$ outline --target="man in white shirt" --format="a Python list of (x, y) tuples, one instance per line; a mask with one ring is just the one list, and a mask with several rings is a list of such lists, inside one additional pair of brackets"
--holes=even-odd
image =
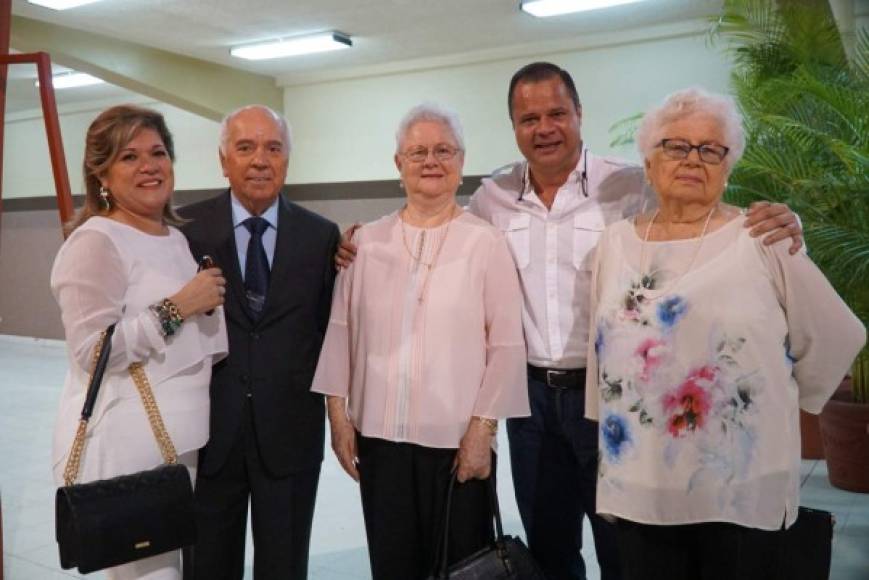
[[(525, 159), (506, 166), (484, 180), (470, 200), (469, 210), (504, 231), (519, 272), (523, 293), (523, 325), (528, 351), (528, 376), (531, 417), (508, 420), (512, 473), (516, 498), (529, 546), (549, 580), (585, 580), (585, 564), (580, 554), (583, 516), (590, 518), (602, 580), (620, 580), (620, 569), (614, 526), (595, 514), (598, 442), (597, 423), (584, 419), (584, 389), (587, 352), (592, 253), (605, 226), (640, 212), (646, 204), (655, 204), (654, 194), (645, 186), (642, 167), (627, 162), (593, 155), (583, 145), (581, 134), (582, 108), (571, 75), (554, 64), (540, 62), (525, 66), (512, 77), (507, 98), (517, 144)], [(776, 230), (765, 239), (766, 244), (793, 236), (792, 253), (800, 247), (801, 230), (794, 215), (783, 205), (758, 204), (748, 213), (755, 235)], [(355, 248), (345, 237), (336, 261), (340, 267), (351, 261)]]
[[(551, 63), (534, 63), (521, 68), (511, 79), (509, 94), (510, 115), (518, 147), (526, 160), (506, 166), (484, 180), (470, 200), (470, 210), (502, 230), (507, 238), (518, 269), (524, 296), (523, 323), (528, 352), (529, 395), (532, 417), (507, 420), (515, 494), (530, 548), (550, 580), (585, 580), (585, 565), (581, 555), (583, 515), (590, 518), (602, 580), (616, 580), (621, 576), (614, 527), (595, 513), (597, 470), (597, 423), (584, 419), (584, 387), (588, 342), (589, 298), (593, 250), (605, 226), (640, 212), (646, 204), (655, 204), (654, 193), (644, 186), (643, 168), (615, 159), (595, 156), (584, 147), (580, 133), (582, 109), (573, 80), (567, 72)], [(750, 212), (757, 234), (777, 229), (766, 241), (770, 243), (793, 235), (796, 252), (801, 232), (794, 215), (786, 207), (761, 204)]]

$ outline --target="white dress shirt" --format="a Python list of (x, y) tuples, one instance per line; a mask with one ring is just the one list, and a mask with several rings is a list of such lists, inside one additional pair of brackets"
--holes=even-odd
[[(251, 235), (249, 230), (242, 224), (247, 219), (253, 216), (239, 201), (233, 191), (231, 198), (232, 215), (235, 239), (240, 271), (243, 279), (245, 275), (247, 249)], [(265, 219), (270, 224), (263, 234), (262, 239), (270, 269), (273, 265), (276, 243), (278, 219), (278, 201), (277, 197), (270, 207), (259, 216)]]
[(529, 364), (551, 368), (580, 368), (586, 365), (591, 271), (594, 249), (606, 225), (636, 214), (654, 202), (654, 194), (644, 186), (642, 168), (617, 159), (595, 156), (584, 149), (577, 166), (557, 193), (552, 208), (548, 210), (533, 190), (525, 161), (508, 165), (484, 180), (470, 200), (469, 209), (504, 232), (519, 273), (523, 294), (523, 321)]

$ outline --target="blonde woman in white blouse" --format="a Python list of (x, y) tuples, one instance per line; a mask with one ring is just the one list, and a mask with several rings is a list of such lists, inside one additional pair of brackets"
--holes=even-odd
[(799, 408), (817, 414), (839, 383), (865, 340), (864, 328), (805, 253), (789, 256), (787, 243), (766, 246), (743, 229), (743, 212), (721, 202), (728, 175), (745, 147), (740, 118), (731, 99), (690, 88), (674, 94), (645, 116), (637, 136), (647, 176), (658, 197), (659, 209), (612, 225), (602, 235), (593, 285), (591, 333), (587, 385), (587, 414), (600, 424), (600, 462), (597, 499), (597, 512), (617, 518), (624, 579), (779, 579), (783, 530), (794, 523), (799, 503)]
[[(103, 112), (92, 122), (86, 137), (84, 169), (86, 191), (84, 207), (70, 227), (72, 231), (56, 257), (51, 276), (51, 288), (60, 307), (69, 357), (69, 366), (55, 426), (53, 457), (54, 479), (60, 484), (84, 400), (94, 348), (102, 331), (116, 323), (108, 366), (90, 422), (78, 482), (88, 482), (156, 467), (163, 462), (143, 406), (127, 368), (133, 362), (142, 362), (165, 423), (182, 462), (192, 473), (196, 464), (196, 452), (208, 439), (210, 377), (212, 364), (226, 355), (227, 343), (222, 307), (225, 281), (217, 267), (199, 273), (184, 236), (172, 224), (179, 223), (169, 204), (174, 185), (172, 138), (159, 112), (132, 106), (117, 106)], [(180, 551), (174, 551), (106, 570), (108, 580), (180, 580)]]
[(454, 467), (460, 483), (455, 490), (450, 555), (456, 561), (486, 546), (491, 537), (492, 518), (484, 480), (493, 472), (494, 440), (498, 419), (528, 415), (524, 343), (521, 324), (521, 295), (516, 271), (503, 236), (490, 225), (459, 208), (454, 197), (461, 181), (464, 152), (461, 128), (455, 115), (436, 106), (422, 105), (409, 111), (398, 128), (395, 161), (407, 196), (404, 208), (364, 226), (356, 234), (357, 258), (338, 278), (329, 325), (312, 389), (327, 395), (333, 449), (344, 468), (360, 485), (374, 580), (422, 579), (432, 571), (446, 489)]

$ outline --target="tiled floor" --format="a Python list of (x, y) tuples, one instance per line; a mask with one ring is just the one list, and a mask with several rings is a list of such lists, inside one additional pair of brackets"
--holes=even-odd
[[(5, 580), (59, 580), (82, 577), (71, 571), (59, 569), (53, 529), (53, 485), (50, 478), (49, 457), (54, 413), (66, 366), (63, 343), (0, 336), (0, 492), (3, 510)], [(370, 579), (360, 504), (356, 484), (345, 475), (328, 450), (320, 485), (312, 540), (310, 578), (314, 580)], [(869, 495), (854, 494), (833, 489), (827, 481), (825, 462), (803, 462), (803, 505), (834, 511), (837, 522), (831, 580), (869, 580)], [(506, 532), (520, 535), (521, 527), (512, 491), (507, 446), (502, 434), (499, 468), (499, 489)], [(583, 551), (589, 562), (589, 580), (598, 580), (599, 576), (592, 549)], [(251, 578), (252, 546), (248, 544), (246, 579)], [(591, 545), (589, 531), (585, 529), (586, 547)], [(102, 579), (104, 575), (97, 573), (86, 578)]]

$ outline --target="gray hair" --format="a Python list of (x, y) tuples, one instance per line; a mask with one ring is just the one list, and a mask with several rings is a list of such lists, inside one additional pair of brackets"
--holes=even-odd
[(649, 158), (653, 150), (665, 136), (664, 133), (669, 124), (697, 113), (711, 116), (721, 125), (725, 142), (721, 144), (729, 148), (729, 152), (724, 161), (728, 171), (738, 162), (744, 151), (745, 139), (741, 116), (733, 99), (728, 96), (711, 93), (697, 87), (693, 87), (670, 94), (659, 107), (652, 108), (644, 116), (636, 134), (636, 141), (639, 151), (644, 158)]
[(457, 114), (450, 109), (434, 103), (427, 102), (416, 106), (409, 110), (400, 121), (396, 134), (396, 154), (400, 151), (402, 143), (411, 127), (420, 122), (437, 122), (449, 129), (460, 150), (464, 151), (463, 129)]
[(225, 155), (229, 137), (229, 125), (234, 118), (241, 113), (251, 110), (258, 110), (262, 111), (275, 120), (281, 131), (289, 154), (292, 148), (292, 131), (286, 119), (268, 106), (257, 104), (243, 106), (236, 109), (226, 115), (221, 122), (219, 148), (220, 152)]

